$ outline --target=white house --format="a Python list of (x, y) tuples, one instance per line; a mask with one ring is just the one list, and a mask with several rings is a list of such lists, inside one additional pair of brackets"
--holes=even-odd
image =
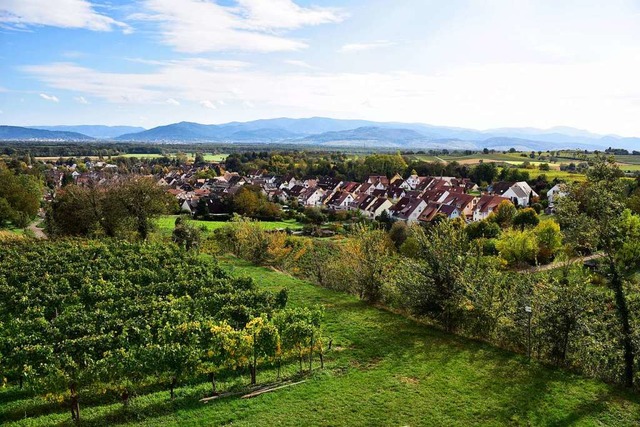
[(508, 198), (518, 206), (529, 206), (532, 197), (538, 197), (538, 194), (529, 186), (527, 182), (523, 181), (521, 182), (517, 182), (507, 189), (501, 196)]
[(547, 192), (547, 196), (549, 207), (553, 207), (558, 198), (568, 195), (567, 185), (563, 183), (558, 183)]

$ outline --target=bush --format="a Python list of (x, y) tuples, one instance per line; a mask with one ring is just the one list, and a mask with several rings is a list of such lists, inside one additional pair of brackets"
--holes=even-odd
[(510, 266), (516, 266), (524, 264), (535, 264), (538, 251), (538, 243), (535, 233), (531, 230), (517, 231), (519, 230), (508, 230), (503, 233), (501, 237), (496, 243), (496, 247), (499, 253), (500, 257), (504, 259)]
[(519, 228), (523, 230), (528, 227), (534, 227), (539, 224), (539, 219), (536, 212), (533, 208), (525, 208), (518, 211), (513, 218), (512, 223), (514, 227)]
[(325, 214), (318, 208), (314, 207), (308, 207), (304, 209), (304, 221), (302, 222), (307, 222), (312, 224), (316, 224), (318, 225), (326, 222), (327, 218)]

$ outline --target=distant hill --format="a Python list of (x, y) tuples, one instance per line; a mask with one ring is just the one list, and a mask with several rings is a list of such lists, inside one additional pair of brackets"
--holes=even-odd
[(302, 141), (318, 143), (328, 143), (346, 141), (366, 141), (406, 145), (428, 140), (424, 135), (413, 130), (397, 128), (362, 127), (351, 130), (335, 131), (326, 132), (318, 135), (312, 135), (303, 139)]
[(129, 133), (135, 133), (145, 131), (145, 129), (141, 127), (127, 126), (115, 126), (93, 125), (61, 125), (59, 126), (29, 126), (29, 128), (53, 131), (61, 131), (78, 133), (98, 139), (112, 139), (121, 135)]
[(278, 118), (210, 125), (188, 122), (174, 123), (145, 130), (133, 127), (81, 126), (61, 126), (35, 127), (49, 130), (82, 131), (77, 133), (98, 138), (107, 138), (120, 141), (159, 142), (195, 142), (313, 144), (344, 146), (366, 145), (370, 148), (397, 147), (417, 149), (444, 148), (455, 150), (474, 150), (486, 148), (501, 150), (512, 148), (524, 151), (540, 151), (566, 149), (602, 150), (611, 147), (632, 150), (640, 150), (640, 138), (625, 138), (614, 135), (598, 135), (584, 130), (567, 127), (556, 127), (548, 129), (524, 128), (506, 128), (479, 130), (416, 123), (382, 122), (311, 117), (307, 118)]
[(52, 131), (39, 129), (35, 129), (23, 127), (0, 125), (0, 140), (49, 140), (72, 141), (89, 141), (95, 139), (91, 137), (77, 132), (57, 131)]

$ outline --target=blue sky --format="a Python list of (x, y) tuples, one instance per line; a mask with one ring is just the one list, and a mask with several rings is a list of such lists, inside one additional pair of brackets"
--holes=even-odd
[(92, 124), (155, 126), (185, 120), (203, 123), (217, 123), (283, 116), (294, 117), (322, 116), (426, 123), (477, 128), (571, 126), (601, 133), (640, 136), (640, 2), (631, 0), (515, 0), (321, 0), (145, 0), (141, 1), (37, 0), (1, 0), (0, 9), (0, 123), (15, 125)]

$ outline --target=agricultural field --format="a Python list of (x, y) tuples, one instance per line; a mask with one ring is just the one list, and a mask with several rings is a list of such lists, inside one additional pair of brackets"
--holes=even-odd
[(205, 161), (216, 162), (221, 162), (225, 160), (228, 156), (228, 154), (205, 154), (204, 157)]
[(571, 173), (567, 171), (561, 171), (556, 169), (552, 169), (548, 171), (540, 170), (536, 168), (532, 169), (517, 168), (518, 171), (523, 172), (528, 172), (531, 179), (535, 179), (540, 175), (546, 175), (548, 182), (557, 179), (568, 183), (577, 182), (584, 182), (586, 179), (586, 175), (578, 173)]
[[(302, 224), (294, 220), (284, 220), (280, 221), (260, 221), (259, 224), (265, 230), (275, 230), (288, 228), (294, 230), (302, 228)], [(159, 218), (156, 223), (160, 232), (164, 234), (173, 232), (177, 215), (166, 215)], [(225, 226), (226, 222), (222, 221), (214, 221), (192, 220), (191, 223), (198, 227), (202, 226), (206, 227), (209, 232)]]
[[(489, 346), (480, 342), (450, 335), (407, 318), (360, 302), (355, 297), (318, 287), (273, 270), (254, 266), (231, 257), (221, 258), (221, 266), (234, 275), (254, 277), (260, 288), (270, 290), (289, 289), (289, 307), (297, 307), (321, 304), (325, 307), (324, 336), (332, 342), (332, 349), (326, 353), (325, 369), (320, 370), (317, 360), (312, 375), (304, 378), (304, 383), (250, 399), (232, 396), (205, 404), (198, 401), (210, 389), (207, 383), (191, 383), (176, 389), (176, 400), (170, 402), (167, 390), (152, 388), (132, 399), (130, 406), (124, 407), (116, 399), (104, 404), (105, 396), (87, 397), (83, 402), (83, 425), (130, 425), (163, 426), (190, 425), (231, 425), (244, 426), (267, 425), (296, 426), (300, 425), (371, 426), (394, 425), (602, 425), (635, 426), (640, 419), (640, 397), (619, 388), (561, 370), (551, 369), (518, 355)], [(70, 425), (68, 410), (56, 402), (49, 401), (13, 387), (0, 388), (0, 424), (14, 426)], [(249, 383), (249, 376), (232, 379), (220, 378), (220, 390), (239, 389)], [(276, 374), (271, 370), (263, 370), (258, 379), (262, 382), (272, 381)]]

